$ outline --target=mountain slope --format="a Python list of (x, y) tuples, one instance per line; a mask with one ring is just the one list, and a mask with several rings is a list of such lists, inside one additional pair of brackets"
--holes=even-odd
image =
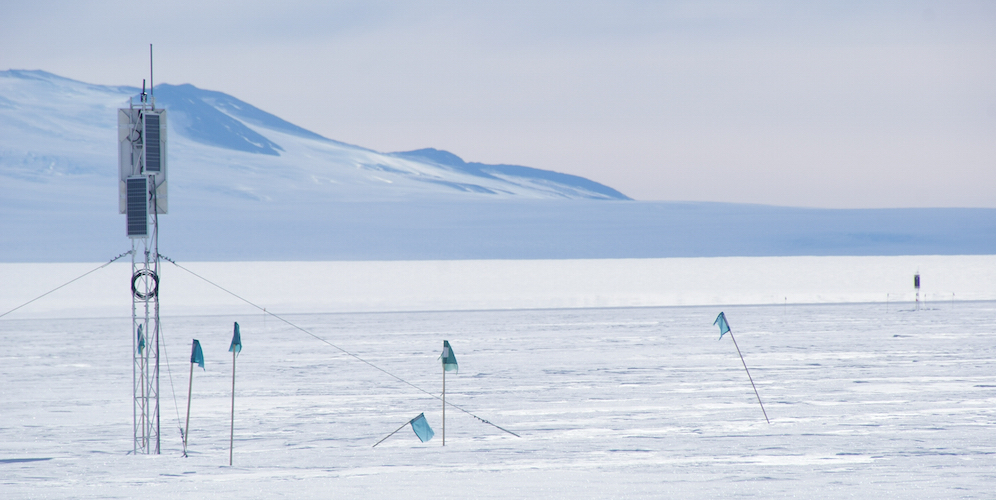
[(489, 179), (527, 179), (534, 183), (552, 186), (573, 186), (592, 193), (600, 194), (610, 199), (629, 199), (625, 195), (611, 188), (582, 177), (516, 165), (492, 165), (474, 162), (468, 163), (452, 153), (431, 148), (395, 153), (394, 156), (432, 162), (438, 164), (452, 167), (462, 172)]
[[(628, 199), (616, 191), (583, 178), (521, 167), (519, 172), (508, 170), (501, 176), (483, 176), (413, 156), (385, 154), (327, 139), (220, 92), (203, 90), (188, 84), (174, 86), (163, 84), (154, 89), (155, 104), (169, 110), (169, 165), (171, 183), (178, 193), (184, 189), (206, 190), (215, 193), (248, 194), (262, 201), (285, 198), (289, 189), (295, 198), (314, 196), (316, 202), (338, 199), (426, 199), (482, 197), (545, 199)], [(89, 85), (40, 71), (0, 71), (0, 105), (4, 111), (0, 123), (4, 139), (0, 151), (0, 174), (40, 179), (47, 173), (54, 175), (85, 173), (114, 178), (116, 158), (116, 110), (141, 91), (136, 88)], [(286, 182), (274, 184), (268, 181), (272, 173)]]
[[(385, 154), (319, 136), (221, 92), (206, 91), (190, 85), (160, 85), (155, 88), (156, 104), (169, 108), (169, 214), (160, 217), (160, 252), (179, 260), (340, 260), (610, 258), (817, 255), (996, 254), (996, 209), (823, 210), (714, 203), (637, 202), (606, 186), (579, 177), (520, 166), (470, 163), (448, 152), (430, 149)], [(0, 71), (0, 262), (102, 261), (131, 247), (118, 211), (116, 110), (141, 91), (137, 88), (89, 85), (40, 71)]]

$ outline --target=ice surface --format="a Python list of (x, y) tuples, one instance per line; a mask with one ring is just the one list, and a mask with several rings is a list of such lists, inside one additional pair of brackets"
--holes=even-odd
[[(130, 310), (127, 295), (103, 299), (99, 290), (126, 287), (127, 269), (109, 266), (0, 320), (0, 395), (0, 487), (4, 498), (188, 498), (192, 497), (391, 498), (661, 498), (989, 498), (996, 487), (996, 454), (991, 437), (996, 426), (996, 303), (992, 296), (993, 257), (911, 257), (907, 258), (707, 259), (591, 262), (247, 263), (188, 264), (190, 269), (282, 315), (297, 326), (434, 394), (440, 390), (441, 368), (437, 359), (443, 340), (449, 340), (462, 363), (460, 373), (447, 377), (447, 400), (522, 435), (516, 439), (455, 410), (447, 411), (447, 447), (440, 447), (440, 403), (287, 324), (225, 298), (215, 287), (195, 285), (179, 269), (163, 270), (163, 341), (170, 368), (162, 370), (162, 456), (131, 456)], [(84, 264), (0, 266), (3, 282), (21, 284), (19, 293), (2, 290), (2, 311), (88, 270)], [(208, 366), (194, 371), (189, 458), (180, 457), (179, 422), (185, 411), (191, 337), (201, 340)], [(234, 467), (227, 467), (232, 321), (240, 322), (244, 348), (238, 360)], [(820, 304), (730, 304), (753, 283), (769, 291), (793, 289), (799, 296), (824, 297)], [(658, 299), (679, 297), (681, 289), (700, 290), (708, 305), (676, 307), (600, 307), (642, 296), (658, 286)], [(766, 424), (729, 335), (720, 341), (712, 320), (725, 310), (772, 423)], [(438, 436), (424, 445), (410, 432), (399, 433), (373, 449), (374, 442), (423, 411)], [(920, 312), (909, 301), (914, 261), (931, 296), (949, 287), (958, 297), (930, 299)], [(875, 291), (895, 289), (905, 302), (830, 303), (832, 296), (849, 301), (879, 279)], [(384, 301), (399, 300), (410, 312), (391, 312), (391, 303), (370, 305), (388, 282), (405, 287)], [(531, 300), (534, 308), (586, 297), (591, 290), (604, 290), (601, 300), (562, 304), (556, 309), (507, 309)], [(107, 316), (86, 318), (79, 308), (91, 299)], [(724, 271), (723, 280), (692, 279), (712, 267)], [(642, 271), (646, 281), (607, 278)], [(847, 279), (828, 280), (850, 266), (856, 271)], [(985, 301), (961, 301), (969, 287)], [(358, 298), (354, 306), (340, 302), (352, 292)]]
[[(182, 268), (163, 260), (160, 275), (161, 308), (164, 315), (256, 313), (256, 308), (194, 276), (198, 274), (273, 312), (315, 313), (562, 308), (638, 307), (704, 305), (875, 302), (914, 302), (913, 276), (918, 270), (922, 276), (921, 300), (929, 304), (971, 300), (996, 300), (996, 256), (777, 257), (740, 257), (653, 259), (502, 260), (326, 262), (177, 262)], [(130, 315), (130, 264), (127, 256), (46, 298), (17, 310), (18, 317), (85, 317)], [(0, 287), (0, 314), (98, 266), (94, 263), (31, 264), (0, 263), (0, 282), (19, 284), (15, 287)]]

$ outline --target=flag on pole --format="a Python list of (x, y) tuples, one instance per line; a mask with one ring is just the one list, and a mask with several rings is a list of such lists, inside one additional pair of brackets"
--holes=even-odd
[(186, 423), (183, 429), (183, 456), (187, 457), (187, 442), (190, 432), (189, 425), (192, 394), (193, 370), (194, 364), (199, 365), (203, 370), (204, 366), (204, 359), (202, 350), (198, 339), (193, 339), (192, 343), (191, 364), (188, 391), (188, 403)]
[(229, 351), (233, 353), (233, 366), (232, 389), (231, 422), (230, 420), (230, 467), (233, 462), (234, 428), (234, 414), (235, 392), (235, 380), (236, 358), (242, 347), (241, 342), (239, 325), (236, 321), (234, 324), (234, 332)]
[(442, 353), (440, 357), (441, 358), (444, 371), (458, 371), (458, 366), (457, 361), (448, 341), (444, 340), (443, 349)]
[(146, 345), (146, 341), (143, 332), (143, 325), (139, 325), (138, 328), (137, 333), (138, 351), (140, 355), (143, 354), (144, 349)]
[(234, 333), (232, 341), (230, 347), (229, 352), (240, 353), (242, 346), (241, 342), (239, 325), (236, 321), (234, 324)]
[(404, 424), (391, 433), (386, 436), (373, 445), (374, 448), (410, 424), (416, 435), (423, 443), (432, 439), (434, 433), (422, 413)]
[(753, 388), (758, 401), (767, 422), (770, 424), (770, 421), (767, 416), (758, 392), (743, 357), (735, 338), (727, 321), (724, 312), (720, 312), (715, 321), (714, 320), (714, 325), (719, 325), (720, 331), (720, 341), (725, 333), (730, 333), (734, 344)]
[(731, 330), (725, 317), (724, 312), (721, 312), (718, 316), (714, 322), (714, 325), (719, 325), (720, 332), (720, 336), (719, 340), (721, 340), (724, 334)]
[(431, 440), (434, 435), (434, 433), (424, 416), (424, 412), (410, 421), (410, 423), (414, 432), (423, 443)]
[(195, 363), (204, 370), (204, 359), (202, 350), (199, 341), (194, 338), (193, 343), (192, 352), (190, 361), (192, 365)]

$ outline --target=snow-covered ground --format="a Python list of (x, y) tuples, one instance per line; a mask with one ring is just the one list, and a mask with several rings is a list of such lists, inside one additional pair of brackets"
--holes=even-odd
[[(611, 307), (689, 306), (694, 305), (828, 303), (914, 301), (913, 274), (921, 272), (921, 299), (929, 304), (976, 300), (996, 300), (996, 255), (962, 256), (788, 257), (748, 257), (633, 259), (400, 261), (336, 262), (178, 262), (181, 267), (162, 261), (160, 292), (162, 315), (227, 314), (256, 314), (256, 308), (212, 286), (193, 273), (226, 288), (257, 305), (278, 313), (317, 313)], [(126, 257), (16, 312), (19, 318), (130, 316), (130, 257)], [(97, 267), (96, 263), (0, 263), (0, 283), (18, 283), (17, 287), (0, 287), (0, 314)]]
[[(260, 312), (167, 262), (162, 274), (164, 365), (162, 373), (162, 456), (132, 456), (129, 266), (109, 266), (0, 319), (0, 489), (4, 498), (185, 498), (224, 497), (346, 498), (453, 497), (486, 498), (729, 498), (990, 498), (996, 487), (996, 279), (996, 257), (801, 258), (335, 263), (218, 263), (181, 265), (278, 314), (309, 333)], [(20, 285), (0, 290), (0, 314), (96, 266), (81, 264), (1, 264), (1, 281)], [(345, 354), (341, 348), (435, 395), (441, 389), (441, 340), (451, 341), (461, 372), (447, 375), (447, 400), (522, 436), (513, 437), (452, 408), (447, 411), (446, 446), (441, 448), (441, 402)], [(232, 358), (228, 351), (233, 321), (240, 322), (244, 349), (238, 359), (234, 467), (227, 466)], [(203, 344), (207, 370), (194, 370), (189, 457), (180, 457), (192, 337)], [(712, 321), (725, 310), (771, 421), (767, 424), (729, 335), (721, 340)], [(437, 436), (423, 445), (408, 428), (372, 449), (378, 440), (423, 411)], [(916, 265), (923, 276), (927, 305), (915, 311), (911, 289)]]

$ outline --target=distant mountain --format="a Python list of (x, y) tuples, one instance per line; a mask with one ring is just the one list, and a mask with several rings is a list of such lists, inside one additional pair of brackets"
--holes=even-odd
[[(519, 166), (468, 164), (446, 151), (447, 162), (420, 154), (385, 154), (328, 139), (295, 125), (226, 94), (189, 85), (160, 84), (152, 91), (156, 106), (168, 109), (170, 182), (180, 190), (190, 188), (210, 191), (217, 195), (250, 196), (263, 201), (311, 195), (316, 202), (348, 199), (369, 201), (381, 199), (439, 199), (457, 195), (455, 199), (480, 198), (571, 199), (627, 200), (626, 196), (616, 190), (581, 177)], [(40, 71), (0, 71), (0, 129), (4, 133), (0, 161), (1, 173), (40, 180), (44, 175), (87, 173), (114, 179), (116, 160), (116, 110), (141, 92), (137, 87), (91, 85)]]
[(582, 192), (594, 193), (602, 196), (589, 196), (593, 198), (599, 198), (625, 200), (629, 198), (614, 189), (582, 177), (516, 165), (492, 165), (474, 162), (468, 163), (450, 152), (428, 148), (406, 152), (394, 153), (395, 156), (451, 167), (461, 172), (488, 179), (528, 179), (536, 185), (547, 185), (552, 188), (556, 186), (572, 186)]
[[(386, 154), (322, 137), (226, 94), (186, 85), (160, 85), (154, 88), (156, 106), (168, 108), (169, 213), (160, 217), (160, 251), (178, 260), (328, 260), (613, 258), (816, 255), (996, 254), (996, 209), (823, 210), (714, 203), (635, 202), (612, 188), (581, 177), (522, 166), (468, 162), (451, 153), (432, 148)], [(40, 71), (0, 70), (0, 262), (51, 261), (102, 261), (130, 247), (118, 209), (116, 111), (141, 91), (136, 87), (91, 85)]]

